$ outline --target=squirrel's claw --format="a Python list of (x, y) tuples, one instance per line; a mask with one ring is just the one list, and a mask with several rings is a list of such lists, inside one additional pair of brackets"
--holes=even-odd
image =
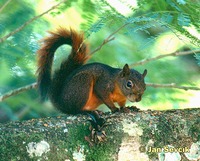
[(85, 136), (85, 140), (89, 143), (90, 146), (94, 146), (96, 144), (106, 141), (106, 136), (105, 131), (100, 131), (96, 132), (94, 128), (91, 132), (90, 136)]
[(142, 111), (140, 109), (135, 106), (129, 106), (125, 107), (121, 107), (120, 109), (120, 112), (128, 113), (133, 112), (137, 112)]
[(106, 136), (105, 131), (98, 131), (100, 132), (95, 132), (93, 137), (94, 137), (95, 142), (98, 143), (106, 141)]
[(102, 130), (105, 125), (105, 120), (102, 118), (98, 118), (100, 119), (94, 121), (92, 120), (88, 120), (91, 122), (91, 126), (89, 128), (91, 132), (91, 134), (87, 137), (85, 137), (85, 140), (89, 142), (90, 146), (94, 146), (92, 145), (96, 144), (106, 141), (106, 135), (105, 131)]
[(99, 112), (95, 111), (93, 112), (87, 112), (88, 115), (91, 119), (88, 121), (91, 123), (91, 127), (90, 125), (89, 129), (91, 132), (90, 136), (86, 137), (85, 138), (86, 142), (87, 140), (92, 147), (94, 143), (95, 144), (106, 141), (106, 136), (105, 131), (101, 130), (104, 128), (105, 124), (105, 119), (101, 118), (98, 113)]
[(96, 143), (104, 142), (106, 140), (106, 136), (105, 131), (102, 130), (105, 124), (105, 120), (103, 118), (99, 118), (97, 122), (95, 124), (94, 122), (90, 124), (93, 126), (90, 127), (91, 131), (91, 140), (95, 142)]
[(91, 141), (96, 144), (106, 141), (106, 136), (105, 131), (97, 131), (94, 129), (92, 129), (90, 136)]

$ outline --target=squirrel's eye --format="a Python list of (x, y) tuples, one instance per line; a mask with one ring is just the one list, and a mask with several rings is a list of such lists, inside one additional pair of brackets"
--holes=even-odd
[(133, 86), (133, 84), (131, 80), (128, 80), (127, 84), (125, 85), (129, 88), (132, 88)]

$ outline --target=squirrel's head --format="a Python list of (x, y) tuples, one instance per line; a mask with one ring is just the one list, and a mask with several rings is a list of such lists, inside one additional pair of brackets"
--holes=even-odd
[(144, 74), (140, 74), (138, 71), (129, 68), (128, 64), (125, 64), (121, 72), (120, 73), (119, 78), (120, 76), (119, 83), (119, 84), (121, 87), (122, 92), (126, 97), (129, 101), (134, 102), (139, 102), (141, 99), (144, 92), (146, 88), (146, 83), (145, 85), (144, 79), (147, 73), (147, 72), (146, 68), (143, 73)]

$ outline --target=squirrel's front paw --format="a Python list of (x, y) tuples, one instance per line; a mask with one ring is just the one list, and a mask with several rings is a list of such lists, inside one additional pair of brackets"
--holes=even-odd
[(131, 106), (128, 108), (132, 111), (137, 112), (142, 111), (140, 109), (135, 106)]
[(129, 113), (133, 111), (135, 112), (139, 112), (141, 110), (135, 106), (128, 106), (126, 107), (122, 107), (120, 108), (120, 112)]

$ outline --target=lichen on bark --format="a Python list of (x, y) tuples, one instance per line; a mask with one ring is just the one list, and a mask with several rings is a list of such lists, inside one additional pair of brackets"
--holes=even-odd
[[(90, 132), (89, 127), (89, 122), (87, 117), (82, 115), (73, 116), (71, 115), (62, 115), (58, 117), (36, 119), (19, 122), (21, 121), (12, 122), (5, 124), (0, 124), (0, 156), (1, 160), (68, 160), (104, 161), (131, 160), (132, 157), (134, 161), (141, 160), (161, 160), (169, 157), (169, 153), (158, 151), (165, 147), (172, 147), (175, 149), (187, 147), (191, 153), (179, 152), (176, 154), (171, 152), (172, 156), (179, 158), (179, 155), (182, 160), (189, 160), (193, 157), (193, 160), (200, 158), (200, 108), (196, 109), (175, 110), (163, 111), (143, 111), (126, 113), (104, 114), (103, 116), (106, 120), (106, 125), (105, 129), (107, 137), (106, 141), (91, 147), (85, 139), (85, 136), (89, 136)], [(30, 148), (35, 148), (35, 151)], [(41, 149), (41, 152), (36, 151)]]

